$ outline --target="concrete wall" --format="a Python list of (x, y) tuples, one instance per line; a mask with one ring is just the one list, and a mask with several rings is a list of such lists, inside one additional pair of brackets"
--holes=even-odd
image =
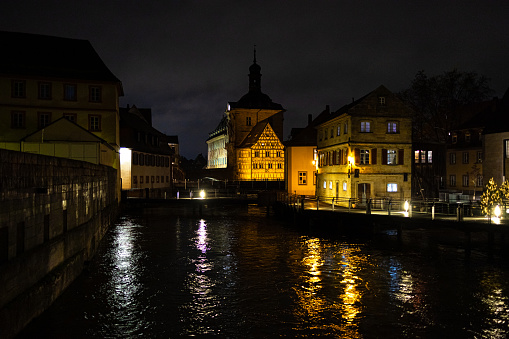
[(107, 229), (117, 216), (118, 204), (116, 194), (117, 172), (114, 168), (73, 160), (4, 150), (0, 149), (0, 292), (0, 338), (12, 337), (35, 317), (44, 311), (81, 272), (86, 261), (90, 260)]

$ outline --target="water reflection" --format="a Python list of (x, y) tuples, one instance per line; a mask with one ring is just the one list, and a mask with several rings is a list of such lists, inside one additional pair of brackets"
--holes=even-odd
[(139, 262), (143, 252), (138, 248), (139, 238), (139, 231), (140, 225), (127, 218), (115, 229), (116, 233), (113, 239), (112, 245), (107, 254), (111, 260), (108, 283), (103, 286), (103, 290), (101, 294), (106, 296), (110, 312), (102, 315), (109, 319), (107, 331), (119, 334), (124, 333), (135, 333), (140, 330), (142, 322), (139, 321), (139, 314), (144, 308), (140, 300), (139, 296), (143, 287), (141, 279), (143, 271), (143, 266)]
[(294, 311), (301, 321), (301, 331), (316, 331), (327, 334), (335, 333), (350, 338), (360, 338), (359, 327), (360, 320), (359, 315), (362, 311), (361, 302), (364, 284), (358, 273), (364, 266), (368, 265), (367, 258), (360, 255), (360, 249), (355, 247), (337, 246), (317, 238), (308, 238), (303, 241), (304, 251), (301, 263), (306, 268), (302, 272), (300, 285), (293, 288), (299, 301)]
[(491, 272), (485, 272), (485, 273), (481, 280), (480, 285), (481, 290), (477, 297), (486, 310), (486, 314), (482, 326), (482, 333), (483, 337), (496, 338), (506, 338), (507, 333), (507, 329), (509, 325), (509, 299), (506, 292), (503, 288), (503, 282), (498, 274)]
[(189, 253), (191, 261), (195, 269), (189, 272), (186, 279), (185, 286), (192, 298), (190, 301), (182, 306), (181, 321), (184, 325), (183, 334), (199, 333), (202, 334), (213, 334), (216, 330), (208, 325), (208, 321), (218, 316), (217, 309), (219, 304), (217, 295), (213, 292), (216, 285), (215, 280), (208, 275), (214, 268), (214, 262), (207, 257), (207, 253), (210, 249), (210, 240), (208, 236), (207, 225), (203, 219), (198, 222), (198, 227), (194, 234), (192, 242), (198, 253), (193, 254), (193, 251)]

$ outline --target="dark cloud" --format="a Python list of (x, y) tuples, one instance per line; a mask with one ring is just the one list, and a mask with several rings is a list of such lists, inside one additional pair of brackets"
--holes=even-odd
[(52, 35), (89, 40), (115, 75), (123, 82), (125, 94), (120, 103), (152, 108), (154, 126), (165, 133), (178, 135), (184, 156), (191, 157), (206, 152), (205, 140), (221, 119), (228, 101), (237, 101), (248, 89), (248, 68), (252, 61), (253, 44), (257, 45), (258, 62), (262, 68), (262, 89), (275, 101), (287, 108), (285, 134), (289, 134), (290, 128), (305, 125), (308, 114), (318, 114), (328, 103), (334, 110), (383, 84), (393, 91), (399, 91), (407, 87), (417, 71), (424, 70), (431, 76), (456, 68), (465, 71), (475, 71), (492, 79), (491, 85), (500, 97), (509, 85), (508, 21), (509, 5), (507, 1), (420, 2), (386, 1), (140, 1), (10, 1), (0, 4), (0, 29)]

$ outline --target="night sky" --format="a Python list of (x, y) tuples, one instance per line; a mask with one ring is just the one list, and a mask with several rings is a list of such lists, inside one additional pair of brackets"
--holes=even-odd
[(509, 1), (275, 1), (126, 1), (43, 1), (3, 0), (0, 5), (0, 30), (33, 33), (89, 40), (110, 70), (122, 81), (125, 94), (120, 100), (121, 106), (128, 104), (152, 109), (154, 127), (164, 133), (179, 136), (182, 156), (193, 158), (199, 153), (206, 155), (206, 138), (220, 121), (228, 101), (238, 101), (248, 90), (248, 69), (253, 60), (253, 44), (257, 46), (257, 60), (262, 69), (262, 91), (285, 108), (285, 140), (293, 127), (305, 127), (308, 113), (315, 116), (328, 105), (335, 110), (383, 84), (395, 93), (407, 88), (417, 72), (423, 69), (430, 77), (456, 68), (461, 71), (473, 71), (488, 77), (497, 96), (501, 97), (509, 86)]

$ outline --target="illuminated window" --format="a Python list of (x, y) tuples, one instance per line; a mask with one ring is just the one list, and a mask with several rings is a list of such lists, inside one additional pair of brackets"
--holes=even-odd
[(419, 159), (420, 159), (419, 155), (419, 151), (418, 150), (414, 152), (414, 155), (415, 163), (419, 163)]
[(388, 183), (387, 186), (387, 192), (396, 192), (398, 191), (397, 187), (398, 188), (396, 183)]
[(44, 82), (40, 82), (39, 84), (38, 82), (38, 98), (42, 100), (48, 100), (52, 98), (52, 90), (51, 83)]
[(323, 184), (323, 188), (326, 189), (326, 182), (324, 179)]
[(369, 164), (369, 150), (365, 149), (361, 149), (360, 152), (360, 164)]
[(101, 102), (102, 100), (102, 90), (100, 86), (90, 86), (89, 89), (89, 101), (92, 102)]
[(387, 150), (387, 164), (390, 165), (396, 165), (397, 153), (397, 151), (395, 150)]
[(457, 136), (458, 135), (454, 134), (452, 136), (452, 142), (453, 144), (457, 143)]
[(24, 80), (13, 80), (12, 83), (11, 94), (13, 98), (25, 98), (26, 96), (26, 81)]
[(77, 85), (75, 84), (64, 84), (64, 100), (69, 101), (76, 101), (77, 99)]
[(361, 121), (361, 127), (360, 132), (367, 133), (371, 132), (370, 126), (370, 122), (368, 121)]
[(347, 183), (345, 180), (343, 183), (343, 191), (347, 191)]
[(450, 180), (449, 182), (451, 187), (455, 187), (456, 185), (456, 175), (450, 175)]
[(339, 124), (337, 127), (337, 136), (340, 136), (341, 132), (341, 127)]
[(471, 139), (471, 135), (468, 131), (466, 134), (465, 132), (465, 142), (469, 143)]
[(421, 163), (426, 163), (426, 151), (422, 151), (421, 149), (420, 153), (421, 159)]
[(428, 163), (432, 163), (432, 159), (433, 161), (432, 156), (432, 151), (428, 151), (427, 154), (428, 152)]
[(329, 189), (332, 190), (333, 188), (333, 183), (331, 180), (329, 183)]
[(307, 183), (307, 172), (303, 171), (304, 172), (298, 172), (298, 184), (301, 185), (306, 185)]
[(379, 105), (384, 106), (385, 106), (386, 102), (386, 98), (382, 96), (380, 97), (378, 97), (378, 101)]
[(398, 123), (396, 122), (388, 122), (387, 127), (387, 133), (398, 133)]

